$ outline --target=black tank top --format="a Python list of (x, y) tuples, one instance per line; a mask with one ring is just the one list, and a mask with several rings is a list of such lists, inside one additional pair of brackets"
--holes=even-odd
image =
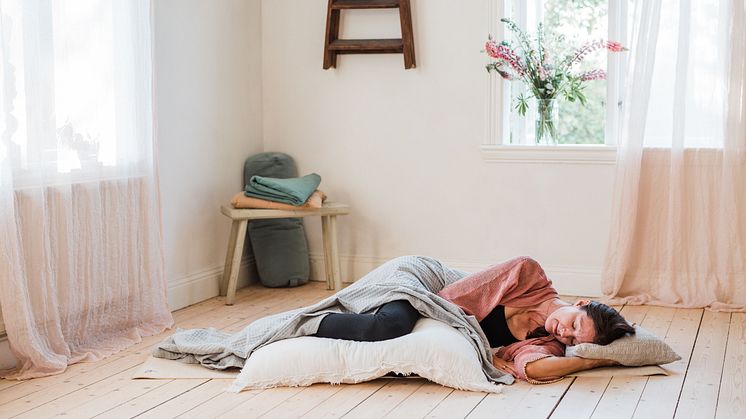
[(508, 327), (505, 315), (505, 309), (503, 305), (498, 305), (481, 321), (479, 323), (489, 342), (492, 348), (508, 345), (519, 341), (511, 333)]

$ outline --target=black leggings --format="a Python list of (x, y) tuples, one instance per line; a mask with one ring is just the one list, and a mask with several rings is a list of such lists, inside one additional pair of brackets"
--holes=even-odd
[(397, 300), (382, 305), (375, 314), (335, 313), (326, 315), (323, 319), (315, 336), (358, 341), (378, 341), (396, 338), (410, 333), (419, 317), (419, 313), (407, 300)]

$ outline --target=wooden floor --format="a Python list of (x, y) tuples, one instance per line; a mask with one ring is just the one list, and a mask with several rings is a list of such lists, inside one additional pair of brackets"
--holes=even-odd
[[(684, 359), (669, 366), (674, 374), (664, 377), (567, 378), (551, 385), (536, 386), (520, 383), (505, 387), (502, 395), (453, 390), (419, 379), (382, 379), (355, 385), (318, 385), (302, 388), (282, 388), (260, 391), (246, 391), (239, 394), (223, 393), (226, 380), (130, 380), (137, 367), (148, 355), (153, 345), (171, 332), (147, 338), (140, 344), (99, 362), (73, 365), (64, 374), (23, 382), (0, 380), (0, 418), (43, 418), (63, 415), (68, 418), (106, 417), (127, 418), (158, 418), (263, 417), (277, 419), (289, 417), (410, 418), (544, 418), (664, 418), (673, 417), (710, 418), (745, 418), (746, 411), (746, 314), (713, 313), (697, 309), (672, 309), (656, 307), (624, 306), (622, 310), (624, 316), (664, 338)], [(188, 328), (210, 326), (236, 331), (255, 318), (308, 304), (330, 294), (322, 283), (312, 283), (297, 289), (267, 289), (253, 286), (239, 291), (235, 306), (224, 306), (222, 298), (216, 298), (174, 312), (177, 327)]]

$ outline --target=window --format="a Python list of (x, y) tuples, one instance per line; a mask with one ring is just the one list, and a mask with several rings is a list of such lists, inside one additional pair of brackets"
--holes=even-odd
[(725, 127), (728, 98), (727, 93), (730, 74), (730, 58), (733, 45), (729, 31), (729, 22), (731, 15), (730, 3), (716, 0), (685, 2), (667, 0), (662, 2), (656, 41), (653, 52), (655, 59), (652, 70), (643, 143), (645, 148), (669, 148), (679, 141), (684, 148), (700, 149), (704, 148), (715, 149), (723, 148), (726, 134)]
[(38, 183), (38, 179), (57, 179), (60, 184), (75, 180), (89, 180), (134, 173), (151, 160), (150, 62), (139, 58), (138, 52), (147, 49), (143, 56), (149, 57), (150, 40), (143, 37), (138, 25), (146, 24), (137, 19), (148, 6), (143, 2), (105, 2), (97, 0), (41, 1), (7, 0), (1, 5), (3, 35), (0, 55), (4, 68), (3, 102), (0, 106), (0, 129), (5, 140), (0, 146), (0, 161), (13, 169), (16, 187)]
[[(563, 36), (573, 45), (579, 46), (590, 40), (604, 39), (617, 40), (626, 45), (627, 0), (491, 0), (491, 19), (489, 30), (498, 39), (511, 39), (511, 34), (498, 19), (508, 16), (530, 33), (535, 33), (538, 23), (542, 22), (547, 30)], [(588, 102), (585, 106), (560, 99), (557, 132), (558, 144), (615, 145), (615, 135), (621, 108), (620, 86), (622, 82), (622, 70), (628, 53), (614, 54), (599, 51), (588, 56), (578, 67), (578, 71), (601, 69), (607, 72), (607, 79), (586, 82), (584, 92)], [(488, 110), (487, 145), (535, 145), (534, 123), (536, 106), (532, 103), (525, 116), (520, 116), (516, 109), (516, 98), (527, 91), (522, 81), (504, 81), (493, 73), (490, 77), (490, 89), (498, 92), (491, 95)], [(601, 159), (609, 160), (608, 156)]]

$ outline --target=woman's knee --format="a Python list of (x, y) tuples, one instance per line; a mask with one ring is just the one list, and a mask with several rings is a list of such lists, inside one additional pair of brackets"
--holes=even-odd
[(406, 300), (398, 300), (384, 304), (375, 314), (334, 313), (326, 315), (320, 323), (316, 336), (341, 339), (364, 341), (377, 341), (391, 339), (405, 335), (411, 332), (419, 316), (419, 312)]
[(388, 303), (386, 307), (375, 314), (371, 329), (373, 334), (377, 336), (380, 340), (391, 339), (405, 335), (412, 331), (416, 322), (419, 317), (419, 313), (407, 301), (396, 301), (392, 303)]
[(372, 324), (368, 334), (371, 338), (371, 340), (385, 340), (392, 339), (403, 336), (411, 332), (413, 328), (409, 323), (402, 319), (382, 317), (377, 317)]

